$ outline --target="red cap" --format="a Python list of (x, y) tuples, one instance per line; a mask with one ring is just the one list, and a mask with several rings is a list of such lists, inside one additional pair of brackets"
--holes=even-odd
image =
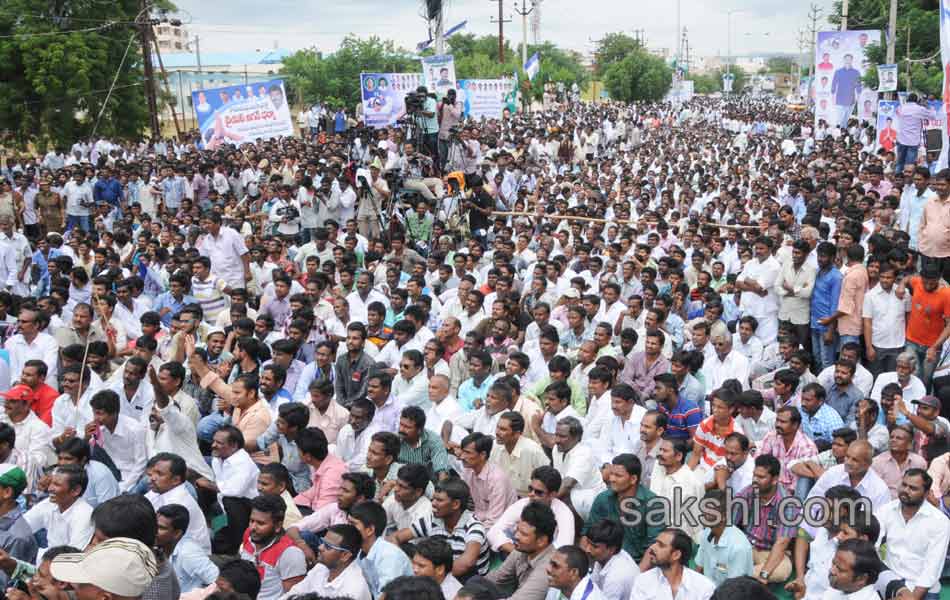
[(28, 386), (24, 384), (19, 384), (14, 386), (5, 392), (0, 392), (0, 397), (10, 400), (14, 400), (32, 402), (34, 399), (34, 391)]

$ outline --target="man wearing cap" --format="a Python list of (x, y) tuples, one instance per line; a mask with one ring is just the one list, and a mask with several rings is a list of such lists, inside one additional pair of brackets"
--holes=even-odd
[(896, 396), (894, 402), (900, 414), (907, 418), (916, 430), (913, 449), (930, 462), (945, 452), (950, 444), (950, 422), (940, 415), (941, 409), (941, 400), (934, 396), (929, 395), (911, 402), (917, 407), (915, 412), (910, 411), (902, 397)]
[(26, 488), (27, 481), (25, 473), (19, 467), (9, 464), (0, 464), (0, 549), (17, 559), (31, 563), (35, 562), (38, 549), (32, 530), (17, 502), (20, 495)]
[(112, 538), (98, 544), (84, 554), (63, 554), (55, 558), (50, 565), (50, 571), (53, 577), (60, 581), (73, 584), (77, 600), (101, 600), (106, 593), (113, 598), (128, 599), (139, 599), (159, 572), (153, 551), (140, 541), (129, 538)]
[(19, 384), (0, 394), (5, 399), (4, 406), (5, 420), (9, 422), (13, 428), (16, 436), (15, 448), (29, 458), (28, 479), (32, 485), (36, 483), (36, 478), (45, 466), (50, 462), (52, 433), (50, 427), (40, 420), (30, 408), (35, 399), (34, 391), (26, 384)]

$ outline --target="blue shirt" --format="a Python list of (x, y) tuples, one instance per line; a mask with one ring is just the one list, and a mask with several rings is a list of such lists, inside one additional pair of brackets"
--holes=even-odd
[(397, 546), (383, 539), (377, 539), (368, 554), (359, 558), (359, 564), (363, 572), (370, 591), (373, 596), (378, 598), (383, 587), (398, 576), (413, 576), (411, 564), (406, 554)]
[(705, 387), (703, 383), (692, 374), (687, 373), (682, 384), (679, 387), (678, 394), (681, 401), (687, 401), (695, 403), (700, 409), (700, 413), (702, 416), (702, 407), (705, 396)]
[(680, 396), (676, 405), (672, 411), (667, 408), (664, 404), (657, 402), (657, 409), (668, 417), (668, 423), (666, 429), (666, 435), (672, 438), (685, 439), (691, 438), (691, 433), (689, 429), (697, 427), (702, 420), (702, 412), (696, 403), (681, 396)]
[(494, 377), (488, 376), (483, 382), (481, 386), (476, 386), (473, 377), (466, 379), (459, 387), (457, 394), (457, 398), (459, 405), (465, 413), (475, 409), (475, 403), (476, 399), (485, 400), (489, 388), (494, 381)]
[[(170, 326), (173, 315), (177, 314), (186, 304), (198, 303), (198, 300), (187, 294), (183, 295), (181, 301), (176, 300), (170, 291), (161, 294), (156, 297), (152, 310), (160, 314), (162, 323), (167, 327)], [(166, 307), (171, 309), (171, 311), (161, 316), (161, 310)]]
[(857, 402), (864, 397), (863, 393), (852, 383), (845, 388), (841, 388), (836, 384), (832, 384), (827, 391), (826, 404), (835, 410), (839, 415), (843, 422), (850, 426), (856, 421), (856, 410)]
[(85, 467), (88, 479), (88, 484), (82, 498), (93, 508), (119, 495), (120, 493), (118, 482), (110, 469), (100, 462), (94, 460), (90, 460)]
[(810, 324), (812, 329), (820, 333), (824, 333), (828, 327), (819, 324), (818, 319), (833, 315), (837, 310), (843, 277), (840, 271), (833, 266), (823, 270), (818, 270), (810, 303)]
[(727, 579), (736, 577), (753, 575), (752, 547), (745, 533), (740, 529), (734, 526), (727, 526), (724, 530), (718, 541), (710, 541), (710, 528), (705, 529), (701, 535), (698, 549), (695, 559), (696, 565), (703, 568), (703, 574), (718, 586)]
[(99, 179), (93, 188), (93, 195), (94, 199), (97, 203), (104, 202), (117, 207), (122, 195), (122, 189), (120, 183), (115, 179), (111, 177), (107, 179)]
[(857, 96), (857, 91), (861, 88), (860, 73), (857, 69), (852, 67), (839, 69), (834, 73), (831, 86), (831, 90), (835, 95), (835, 102), (837, 106), (849, 106), (855, 103)]
[(426, 134), (434, 134), (438, 133), (439, 127), (437, 114), (438, 110), (437, 103), (433, 98), (427, 96), (423, 111), (433, 113), (433, 117), (424, 117), (425, 124), (424, 129)]
[(203, 588), (215, 582), (219, 574), (219, 569), (210, 559), (205, 551), (191, 539), (182, 538), (175, 547), (170, 558), (175, 573), (178, 579), (181, 593), (189, 592), (196, 589)]
[(835, 430), (843, 427), (844, 423), (837, 411), (826, 403), (822, 403), (821, 407), (818, 409), (814, 415), (809, 415), (803, 408), (799, 408), (802, 421), (802, 428), (807, 437), (811, 438), (814, 442), (823, 441), (830, 444), (832, 441), (832, 435)]

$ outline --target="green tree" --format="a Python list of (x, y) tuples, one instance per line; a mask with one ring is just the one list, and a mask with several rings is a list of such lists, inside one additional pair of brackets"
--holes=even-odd
[(608, 69), (611, 65), (621, 61), (630, 54), (641, 49), (640, 43), (632, 37), (623, 33), (607, 33), (600, 41), (596, 53), (595, 74), (599, 77), (603, 77)]
[(375, 36), (364, 39), (348, 34), (334, 53), (325, 56), (311, 49), (298, 51), (284, 61), (281, 76), (287, 79), (294, 94), (300, 101), (309, 102), (319, 100), (332, 106), (344, 106), (350, 109), (360, 101), (359, 75), (363, 72), (409, 72), (420, 71), (419, 62), (389, 40), (382, 40)]
[[(942, 88), (942, 66), (940, 58), (939, 3), (935, 0), (901, 0), (897, 18), (895, 45), (895, 61), (899, 66), (899, 78), (898, 89), (907, 91), (913, 90), (940, 97)], [(889, 14), (889, 3), (878, 0), (849, 0), (849, 24), (861, 23), (860, 27), (852, 25), (855, 29), (879, 30), (886, 33)], [(873, 65), (886, 63), (886, 42), (882, 34), (882, 39), (867, 47), (868, 64)], [(841, 24), (841, 1), (837, 0), (828, 21), (837, 28)], [(864, 79), (865, 84), (876, 89), (878, 84), (876, 68), (869, 68)], [(930, 59), (923, 62), (911, 62), (908, 70), (908, 40), (910, 49), (909, 56), (913, 61)], [(907, 86), (908, 71), (911, 79), (911, 90)]]
[(792, 57), (786, 56), (781, 56), (779, 57), (773, 57), (768, 59), (766, 65), (766, 73), (791, 73), (796, 61)]
[[(119, 138), (137, 138), (147, 123), (147, 106), (144, 97), (141, 51), (135, 27), (129, 23), (139, 15), (139, 2), (135, 0), (113, 0), (109, 2), (91, 2), (84, 0), (59, 0), (55, 2), (41, 3), (34, 0), (5, 0), (0, 11), (0, 105), (0, 128), (11, 132), (22, 145), (32, 140), (43, 150), (49, 145), (65, 145), (92, 132), (101, 110), (102, 116), (96, 133)], [(164, 2), (160, 8), (173, 11), (174, 6)], [(106, 97), (114, 79), (115, 86), (106, 103)]]
[(672, 71), (661, 58), (652, 55), (641, 49), (637, 49), (621, 60), (610, 65), (605, 72), (603, 80), (611, 98), (622, 101), (656, 101), (662, 99), (671, 87)]
[(710, 94), (723, 91), (722, 90), (721, 80), (717, 80), (713, 75), (707, 74), (695, 74), (690, 76), (690, 78), (694, 83), (694, 92), (698, 94)]

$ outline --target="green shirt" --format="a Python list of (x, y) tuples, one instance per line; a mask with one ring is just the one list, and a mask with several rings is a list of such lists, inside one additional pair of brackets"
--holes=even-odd
[(434, 479), (441, 472), (449, 470), (448, 455), (441, 437), (428, 430), (423, 430), (417, 447), (413, 447), (402, 440), (398, 462), (404, 464), (420, 464), (428, 468), (430, 479)]
[(604, 519), (609, 519), (620, 523), (624, 529), (623, 548), (639, 563), (646, 551), (667, 524), (647, 523), (647, 512), (655, 508), (659, 514), (666, 514), (660, 511), (663, 507), (663, 502), (652, 502), (657, 496), (643, 486), (639, 486), (634, 498), (635, 502), (628, 502), (629, 506), (622, 519), (620, 504), (616, 493), (610, 489), (602, 492), (595, 498), (588, 517), (582, 530), (582, 535), (586, 535), (591, 525)]

